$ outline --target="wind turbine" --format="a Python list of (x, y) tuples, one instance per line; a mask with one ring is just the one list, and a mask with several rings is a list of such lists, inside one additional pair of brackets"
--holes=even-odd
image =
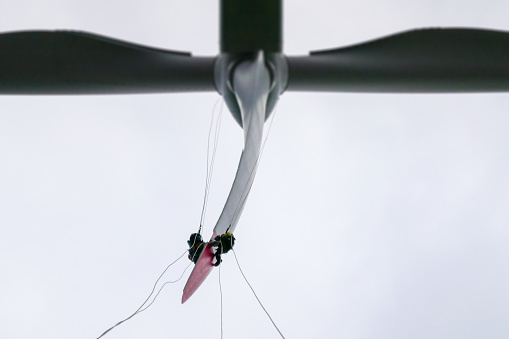
[[(220, 54), (214, 57), (194, 57), (189, 54), (146, 47), (86, 33), (64, 31), (7, 33), (0, 36), (0, 92), (6, 94), (112, 94), (216, 91), (220, 93), (237, 122), (244, 128), (245, 146), (235, 181), (222, 214), (216, 226), (214, 235), (234, 230), (253, 180), (259, 152), (263, 122), (272, 111), (280, 95), (286, 91), (304, 91), (418, 93), (449, 92), (486, 92), (507, 91), (509, 87), (509, 33), (475, 29), (431, 29), (406, 32), (349, 47), (312, 53), (308, 56), (285, 56), (282, 50), (282, 2), (265, 0), (253, 1), (221, 0), (221, 15)], [(203, 281), (212, 268), (210, 252), (205, 252), (190, 278), (190, 288), (184, 295), (183, 301), (187, 300)]]

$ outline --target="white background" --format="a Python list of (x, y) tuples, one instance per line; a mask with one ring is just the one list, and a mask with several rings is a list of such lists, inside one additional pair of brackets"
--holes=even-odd
[[(427, 95), (384, 95), (286, 93), (281, 99), (254, 186), (236, 232), (236, 253), (247, 276), (286, 338), (509, 338), (509, 94)], [(207, 136), (212, 110), (218, 94), (189, 94), (77, 97), (0, 97), (0, 338), (94, 338), (139, 307), (161, 270), (185, 250), (187, 237), (198, 228), (205, 181)], [(166, 1), (1, 0), (0, 31), (65, 28), (88, 31), (156, 47), (193, 52), (198, 55), (216, 55), (218, 48), (218, 2), (209, 0)], [(338, 47), (417, 27), (462, 26), (509, 30), (509, 2), (496, 0), (476, 1), (379, 1), (293, 0), (285, 2), (284, 34), (286, 54), (304, 54), (309, 50)], [(186, 305), (179, 304), (184, 281), (166, 287), (152, 308), (113, 330), (105, 338), (220, 338), (220, 302), (217, 269)], [(226, 256), (222, 269), (224, 338), (275, 338), (279, 337), (241, 277), (232, 255)], [(231, 186), (242, 147), (242, 131), (225, 111), (205, 229), (208, 238)], [(167, 273), (166, 280), (178, 277), (187, 263), (184, 259)]]

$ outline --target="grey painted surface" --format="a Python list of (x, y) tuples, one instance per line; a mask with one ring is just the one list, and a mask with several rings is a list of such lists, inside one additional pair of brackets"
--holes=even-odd
[(228, 230), (233, 233), (240, 218), (256, 175), (261, 150), (263, 134), (263, 128), (265, 120), (265, 109), (267, 105), (267, 100), (271, 85), (269, 72), (264, 62), (263, 54), (259, 53), (256, 59), (251, 62), (244, 62), (238, 65), (233, 76), (233, 83), (237, 100), (240, 104), (242, 116), (244, 135), (244, 147), (235, 178), (230, 192), (220, 217), (214, 229), (214, 233), (218, 235), (225, 234)]

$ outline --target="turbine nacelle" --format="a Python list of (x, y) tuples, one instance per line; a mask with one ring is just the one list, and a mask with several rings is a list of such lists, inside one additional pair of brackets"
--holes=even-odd
[(242, 117), (239, 103), (235, 94), (236, 90), (234, 84), (235, 73), (241, 64), (256, 62), (265, 68), (269, 74), (270, 78), (270, 90), (267, 101), (265, 120), (269, 117), (273, 110), (280, 96), (286, 88), (288, 81), (288, 67), (285, 57), (280, 53), (267, 53), (261, 50), (255, 53), (235, 54), (223, 53), (218, 56), (215, 63), (214, 72), (214, 77), (216, 89), (222, 96), (228, 108), (239, 125), (243, 127)]

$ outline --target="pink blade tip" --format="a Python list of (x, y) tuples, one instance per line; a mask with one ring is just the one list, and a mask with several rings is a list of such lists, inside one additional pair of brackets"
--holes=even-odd
[(213, 265), (214, 254), (209, 246), (206, 246), (187, 281), (186, 285), (185, 285), (182, 297), (182, 304), (184, 303), (192, 296), (205, 280), (212, 270), (214, 266)]

